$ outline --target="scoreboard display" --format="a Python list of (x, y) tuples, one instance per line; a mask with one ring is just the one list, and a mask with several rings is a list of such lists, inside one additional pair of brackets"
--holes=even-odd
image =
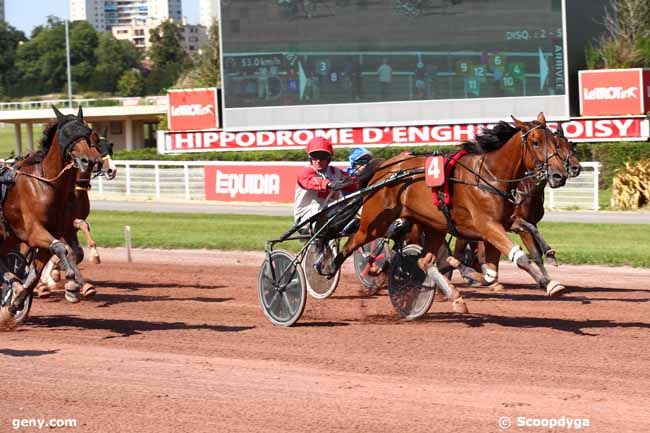
[[(229, 0), (221, 2), (221, 18), (224, 109), (289, 107), (294, 106), (324, 106), (386, 102), (409, 102), (552, 96), (566, 96), (564, 55), (563, 0), (377, 0), (370, 3), (364, 0)], [(272, 111), (263, 110), (265, 119), (273, 119)]]

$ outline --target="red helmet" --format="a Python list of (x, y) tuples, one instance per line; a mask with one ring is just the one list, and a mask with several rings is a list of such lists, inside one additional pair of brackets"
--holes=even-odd
[(330, 155), (333, 155), (333, 147), (330, 141), (324, 138), (320, 137), (313, 137), (307, 145), (306, 151), (309, 155), (313, 152), (322, 151), (326, 152)]

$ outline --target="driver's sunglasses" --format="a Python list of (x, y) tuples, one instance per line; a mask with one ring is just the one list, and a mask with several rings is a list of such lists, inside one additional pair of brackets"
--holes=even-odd
[(325, 152), (314, 152), (309, 155), (310, 159), (311, 160), (328, 160), (328, 162), (331, 158), (331, 156), (329, 153)]

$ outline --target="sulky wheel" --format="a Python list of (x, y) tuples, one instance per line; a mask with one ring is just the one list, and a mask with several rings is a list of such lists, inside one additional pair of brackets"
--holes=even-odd
[[(337, 287), (340, 277), (340, 268), (332, 278), (325, 276), (318, 273), (313, 265), (322, 253), (321, 249), (318, 247), (317, 243), (312, 242), (309, 246), (306, 253), (303, 264), (303, 268), (306, 280), (306, 289), (310, 296), (316, 299), (324, 299), (330, 297)], [(324, 259), (325, 260), (333, 261), (337, 254), (338, 250), (335, 239), (326, 244), (329, 250)]]
[(306, 286), (304, 274), (300, 265), (296, 263), (290, 254), (282, 250), (277, 250), (270, 253), (270, 262), (268, 255), (262, 265), (258, 277), (258, 296), (261, 307), (265, 314), (274, 325), (283, 326), (291, 326), (299, 319), (303, 312), (306, 300)]
[[(380, 238), (365, 244), (355, 251), (353, 257), (355, 270), (357, 277), (363, 286), (367, 288), (369, 297), (375, 295), (381, 288), (385, 287), (387, 278), (386, 274), (391, 258), (391, 252), (386, 239)], [(376, 256), (372, 259), (373, 254)]]
[[(28, 270), (23, 256), (18, 251), (10, 251), (7, 255), (5, 260), (9, 270), (24, 284), (27, 278)], [(26, 321), (32, 304), (33, 295), (31, 290), (30, 290), (21, 307), (14, 316), (17, 323), (22, 323)], [(1, 306), (10, 305), (14, 295), (13, 290), (8, 284), (2, 284), (1, 297)]]
[(424, 288), (422, 285), (426, 277), (426, 273), (418, 267), (417, 262), (421, 255), (422, 249), (419, 245), (411, 244), (403, 248), (394, 255), (389, 272), (388, 279), (388, 287), (390, 299), (396, 311), (406, 320), (414, 320), (424, 315), (429, 309), (432, 304), (436, 290)]

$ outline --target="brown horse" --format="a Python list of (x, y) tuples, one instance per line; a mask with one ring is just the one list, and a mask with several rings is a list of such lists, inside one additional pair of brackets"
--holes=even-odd
[[(548, 278), (543, 259), (545, 257), (552, 263), (556, 265), (555, 252), (544, 239), (537, 228), (537, 224), (541, 221), (544, 215), (544, 192), (547, 182), (543, 179), (537, 179), (529, 178), (519, 183), (515, 196), (517, 203), (512, 218), (511, 231), (519, 234), (533, 262), (537, 264), (544, 276)], [(485, 260), (485, 249), (491, 247), (480, 243), (470, 246), (469, 262), (474, 262), (481, 267), (483, 275), (476, 274), (472, 268), (472, 263), (464, 263), (461, 259), (469, 243), (462, 239), (457, 239), (454, 250), (454, 257), (447, 260), (454, 268), (460, 269), (462, 275), (467, 279), (488, 284), (495, 284), (497, 278), (498, 262), (486, 267)], [(580, 162), (577, 157), (575, 144), (568, 141), (560, 124), (555, 134), (556, 147), (568, 173), (569, 177), (577, 177), (581, 171)], [(494, 288), (502, 288), (495, 285)]]
[[(84, 252), (77, 238), (77, 233), (80, 229), (83, 234), (90, 252), (89, 261), (96, 264), (100, 264), (100, 259), (95, 242), (90, 233), (90, 226), (86, 220), (90, 213), (90, 204), (88, 193), (91, 187), (91, 178), (79, 171), (76, 178), (74, 199), (66, 205), (66, 216), (68, 220), (63, 238), (72, 249), (77, 263), (82, 263), (84, 256)], [(116, 176), (117, 172), (114, 164), (111, 158), (113, 153), (113, 144), (105, 137), (106, 131), (102, 137), (93, 130), (90, 138), (93, 147), (97, 148), (102, 158), (102, 165), (98, 175), (103, 175), (110, 181)], [(52, 256), (45, 266), (41, 275), (40, 282), (35, 291), (39, 297), (47, 297), (61, 276), (57, 266), (60, 262), (57, 256)], [(96, 292), (94, 286), (83, 279), (79, 274), (77, 278), (81, 285), (81, 294), (85, 297), (93, 296)]]
[[(93, 147), (90, 140), (91, 130), (84, 122), (82, 108), (77, 115), (64, 115), (53, 107), (57, 118), (56, 123), (47, 129), (42, 143), (43, 149), (16, 163), (16, 182), (9, 190), (2, 207), (5, 219), (11, 230), (1, 247), (2, 259), (11, 250), (23, 243), (36, 252), (35, 265), (39, 274), (45, 262), (55, 253), (65, 266), (66, 288), (66, 299), (72, 302), (78, 302), (80, 286), (75, 277), (79, 272), (73, 257), (68, 256), (68, 246), (60, 240), (66, 229), (65, 205), (73, 198), (75, 182), (79, 171), (88, 175), (101, 164), (101, 157), (97, 148)], [(0, 263), (6, 283), (14, 286), (14, 298), (8, 308), (3, 308), (0, 312), (0, 324), (10, 325), (14, 315), (22, 305), (33, 285), (31, 283), (26, 287), (9, 272), (3, 259)]]
[[(453, 192), (450, 210), (450, 217), (456, 230), (462, 238), (487, 241), (494, 246), (497, 254), (503, 254), (531, 275), (550, 296), (560, 295), (566, 288), (555, 281), (551, 281), (537, 270), (521, 249), (510, 240), (507, 233), (511, 225), (511, 216), (515, 207), (513, 192), (519, 182), (527, 177), (545, 178), (553, 189), (564, 185), (568, 176), (563, 163), (558, 154), (552, 132), (547, 128), (545, 116), (541, 112), (535, 122), (521, 122), (513, 117), (516, 129), (502, 121), (495, 128), (478, 135), (476, 141), (463, 143), (462, 147), (470, 153), (461, 157), (452, 178)], [(424, 232), (423, 256), (419, 265), (427, 272), (426, 286), (437, 284), (454, 305), (455, 311), (467, 311), (461, 295), (446, 278), (439, 273), (435, 265), (435, 257), (450, 227), (444, 212), (433, 205), (431, 188), (426, 187), (423, 174), (416, 174), (410, 179), (379, 190), (364, 200), (359, 230), (350, 238), (332, 263), (325, 263), (321, 273), (330, 275), (360, 246), (385, 234), (390, 223), (400, 217), (418, 224)], [(370, 185), (387, 178), (397, 172), (422, 170), (426, 157), (400, 155), (384, 162), (373, 176)]]

